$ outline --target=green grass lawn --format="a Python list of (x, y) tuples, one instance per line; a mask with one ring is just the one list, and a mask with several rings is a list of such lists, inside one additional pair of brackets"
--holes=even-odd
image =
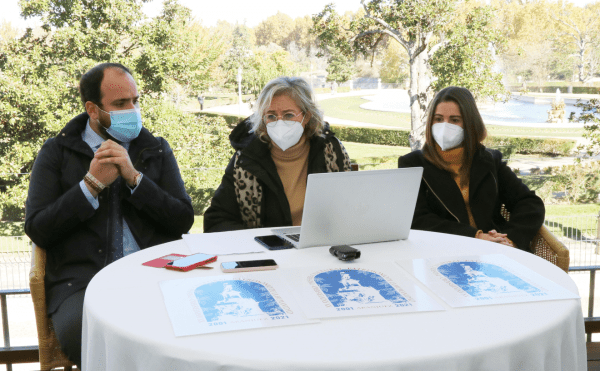
[(368, 110), (360, 108), (360, 104), (370, 102), (360, 97), (350, 97), (334, 98), (323, 100), (319, 102), (320, 107), (324, 110), (324, 115), (336, 118), (376, 124), (393, 127), (397, 127), (405, 129), (410, 129), (411, 125), (411, 121), (410, 114), (406, 113), (386, 112)]
[(597, 215), (600, 211), (600, 203), (593, 203), (591, 204), (569, 205), (546, 205), (546, 216), (563, 216), (570, 215), (568, 216), (585, 215)]
[(359, 164), (361, 170), (386, 169), (397, 168), (398, 157), (410, 152), (410, 148), (405, 147), (369, 144), (349, 142), (343, 142), (344, 145), (351, 159), (351, 162)]
[(194, 218), (194, 223), (190, 231), (188, 232), (192, 234), (203, 233), (203, 216), (199, 216), (195, 215)]

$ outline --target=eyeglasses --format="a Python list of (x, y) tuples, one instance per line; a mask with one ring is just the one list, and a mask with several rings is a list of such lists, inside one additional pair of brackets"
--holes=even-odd
[(269, 124), (277, 121), (279, 117), (281, 117), (282, 120), (287, 121), (294, 121), (297, 117), (303, 113), (304, 112), (300, 112), (296, 114), (293, 113), (293, 112), (289, 112), (282, 115), (283, 116), (278, 116), (273, 114), (268, 114), (263, 116), (264, 122), (267, 124)]

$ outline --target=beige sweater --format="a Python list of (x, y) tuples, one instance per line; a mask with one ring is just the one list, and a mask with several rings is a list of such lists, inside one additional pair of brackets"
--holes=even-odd
[(308, 159), (310, 144), (304, 134), (298, 143), (284, 151), (275, 145), (271, 146), (271, 155), (277, 169), (278, 174), (283, 184), (284, 190), (289, 203), (292, 219), (293, 226), (299, 226), (301, 225), (307, 181)]

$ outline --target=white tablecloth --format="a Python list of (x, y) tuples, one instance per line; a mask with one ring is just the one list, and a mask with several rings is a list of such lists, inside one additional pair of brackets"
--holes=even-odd
[[(196, 270), (184, 273), (142, 266), (143, 262), (171, 253), (191, 254), (189, 247), (181, 240), (140, 251), (111, 264), (96, 275), (87, 288), (84, 306), (82, 359), (84, 370), (325, 370), (522, 370), (587, 370), (583, 319), (580, 301), (575, 299), (459, 308), (451, 308), (423, 285), (424, 290), (445, 307), (445, 311), (327, 319), (315, 324), (258, 329), (179, 337), (175, 337), (158, 282), (172, 279), (223, 274), (217, 266), (212, 270)], [(563, 270), (534, 255), (501, 245), (469, 238), (411, 230), (409, 240), (358, 246), (362, 253), (361, 264), (431, 257), (477, 255), (502, 253), (577, 294), (577, 286)], [(279, 264), (281, 273), (285, 268), (338, 261), (328, 253), (328, 246), (240, 255), (220, 256), (218, 262), (272, 258)], [(248, 243), (255, 243), (251, 236), (268, 234), (268, 229), (248, 231)]]

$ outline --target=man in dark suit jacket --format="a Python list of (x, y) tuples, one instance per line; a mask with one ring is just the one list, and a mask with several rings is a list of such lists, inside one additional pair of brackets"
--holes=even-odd
[(46, 275), (45, 279), (48, 314), (52, 321), (60, 344), (67, 356), (80, 368), (83, 301), (86, 287), (94, 275), (104, 267), (123, 256), (148, 247), (178, 239), (191, 228), (194, 220), (191, 200), (185, 190), (178, 166), (168, 142), (160, 137), (155, 137), (142, 126), (137, 86), (129, 70), (120, 64), (104, 63), (93, 68), (82, 76), (80, 83), (80, 93), (86, 112), (75, 117), (53, 138), (48, 139), (40, 150), (33, 167), (26, 207), (25, 231), (34, 242), (47, 251)]

